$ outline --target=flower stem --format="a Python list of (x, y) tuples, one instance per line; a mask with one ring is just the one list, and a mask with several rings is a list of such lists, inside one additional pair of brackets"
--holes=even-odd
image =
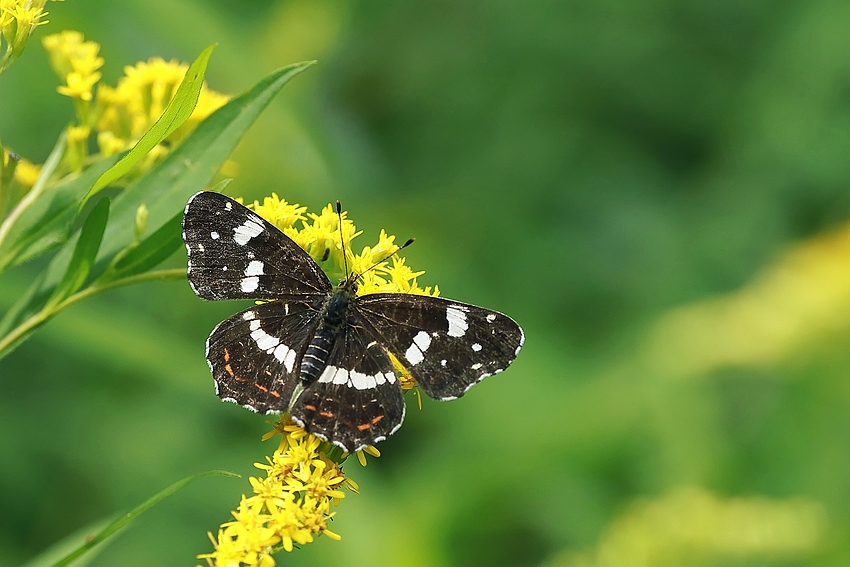
[(162, 281), (177, 280), (186, 277), (186, 269), (180, 268), (147, 272), (119, 279), (98, 285), (93, 285), (78, 292), (49, 309), (45, 309), (28, 318), (4, 337), (0, 338), (0, 359), (10, 352), (18, 342), (23, 340), (26, 336), (59, 312), (65, 308), (104, 291), (128, 285), (150, 281)]

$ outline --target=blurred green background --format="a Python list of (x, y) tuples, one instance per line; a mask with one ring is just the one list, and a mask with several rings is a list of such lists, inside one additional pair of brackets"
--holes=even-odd
[[(524, 325), (528, 342), (513, 367), (450, 404), (409, 402), (407, 422), (365, 469), (350, 461), (345, 468), (362, 490), (344, 499), (332, 528), (343, 541), (323, 539), (278, 559), (280, 565), (532, 567), (712, 565), (850, 565), (850, 124), (850, 3), (839, 0), (600, 0), (476, 1), (216, 0), (70, 0), (48, 4), (50, 24), (38, 30), (22, 59), (0, 77), (0, 140), (34, 162), (43, 161), (59, 132), (73, 117), (70, 100), (60, 96), (39, 41), (46, 33), (75, 28), (102, 45), (104, 81), (114, 85), (124, 66), (154, 56), (190, 61), (208, 44), (218, 42), (207, 77), (211, 88), (236, 95), (276, 67), (311, 58), (321, 62), (287, 86), (232, 155), (239, 169), (227, 192), (257, 200), (271, 191), (316, 210), (338, 197), (364, 232), (354, 247), (372, 243), (381, 229), (418, 242), (405, 254), (425, 285), (439, 284), (444, 296), (505, 311)], [(215, 398), (202, 350), (209, 329), (241, 306), (200, 302), (184, 282), (117, 290), (64, 312), (0, 363), (0, 565), (17, 565), (90, 522), (133, 506), (181, 476), (221, 467), (249, 476), (274, 446), (260, 441), (267, 419)], [(196, 565), (195, 555), (211, 550), (208, 538), (250, 487), (246, 478), (199, 480), (138, 520), (90, 563), (96, 566)], [(0, 311), (8, 308), (40, 266), (34, 262), (0, 279)]]

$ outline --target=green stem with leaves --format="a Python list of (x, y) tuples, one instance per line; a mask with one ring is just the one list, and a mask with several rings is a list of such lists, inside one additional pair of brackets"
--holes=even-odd
[(24, 321), (4, 337), (0, 338), (0, 360), (9, 352), (16, 343), (38, 327), (43, 324), (62, 310), (78, 302), (102, 292), (132, 284), (153, 281), (169, 281), (183, 279), (187, 276), (185, 269), (170, 269), (147, 272), (99, 284), (96, 283), (72, 295), (56, 305), (47, 307)]

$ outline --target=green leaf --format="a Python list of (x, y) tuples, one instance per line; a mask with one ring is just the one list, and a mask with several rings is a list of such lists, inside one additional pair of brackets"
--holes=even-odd
[(99, 281), (103, 282), (144, 272), (156, 266), (174, 253), (182, 243), (182, 233), (181, 228), (183, 212), (181, 211), (147, 238), (138, 244), (131, 247), (123, 255), (119, 255), (114, 263)]
[(41, 557), (53, 557), (49, 550), (33, 561), (25, 565), (25, 567), (63, 567), (68, 565), (97, 546), (97, 545), (111, 537), (136, 518), (163, 500), (197, 479), (213, 475), (240, 478), (237, 474), (221, 470), (212, 470), (196, 474), (185, 478), (169, 486), (132, 510), (116, 519), (92, 537), (87, 537), (70, 552), (56, 562), (40, 561)]
[[(248, 91), (230, 101), (198, 125), (183, 142), (150, 170), (119, 194), (112, 203), (110, 216), (94, 272), (105, 271), (116, 255), (134, 240), (134, 223), (136, 211), (141, 204), (145, 204), (149, 211), (148, 226), (157, 230), (184, 208), (189, 197), (208, 186), (222, 165), (246, 131), (273, 98), (290, 80), (314, 63), (307, 62), (288, 66), (271, 73)], [(72, 253), (71, 243), (67, 242), (59, 251), (44, 271), (33, 283), (24, 297), (13, 306), (0, 321), (0, 337), (4, 336), (41, 309), (62, 277)]]
[(64, 133), (48, 158), (35, 185), (10, 214), (0, 228), (0, 272), (11, 266), (28, 260), (66, 241), (69, 237), (78, 213), (78, 204), (89, 189), (94, 180), (117, 160), (117, 156), (96, 164), (80, 176), (71, 176), (56, 185), (48, 187), (46, 183), (51, 171), (58, 163), (64, 149)]
[(101, 244), (109, 215), (109, 198), (104, 198), (97, 203), (87, 217), (75, 246), (73, 254), (62, 279), (55, 289), (53, 294), (44, 308), (48, 310), (70, 296), (80, 288), (88, 277)]
[[(49, 567), (61, 560), (81, 546), (85, 541), (100, 532), (116, 519), (116, 515), (113, 515), (94, 521), (57, 542), (28, 561), (23, 567)], [(72, 563), (72, 567), (81, 567), (89, 563), (106, 547), (100, 546)]]
[(84, 203), (112, 182), (124, 175), (156, 146), (183, 124), (191, 115), (196, 106), (204, 80), (206, 69), (215, 44), (205, 49), (191, 65), (170, 102), (160, 117), (127, 154), (116, 164), (100, 176), (86, 196)]

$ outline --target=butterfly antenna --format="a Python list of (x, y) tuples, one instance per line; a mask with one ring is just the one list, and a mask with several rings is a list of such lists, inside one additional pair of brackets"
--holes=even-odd
[(381, 263), (387, 260), (388, 258), (414, 243), (416, 238), (409, 238), (402, 246), (397, 248), (392, 254), (375, 263), (363, 272), (367, 272), (371, 270)]
[(336, 210), (338, 215), (339, 221), (339, 231), (342, 249), (346, 280), (349, 276), (349, 271), (347, 263), (347, 259), (346, 248), (344, 240), (343, 231), (343, 220), (341, 212), (341, 204), (338, 199), (336, 202)]

